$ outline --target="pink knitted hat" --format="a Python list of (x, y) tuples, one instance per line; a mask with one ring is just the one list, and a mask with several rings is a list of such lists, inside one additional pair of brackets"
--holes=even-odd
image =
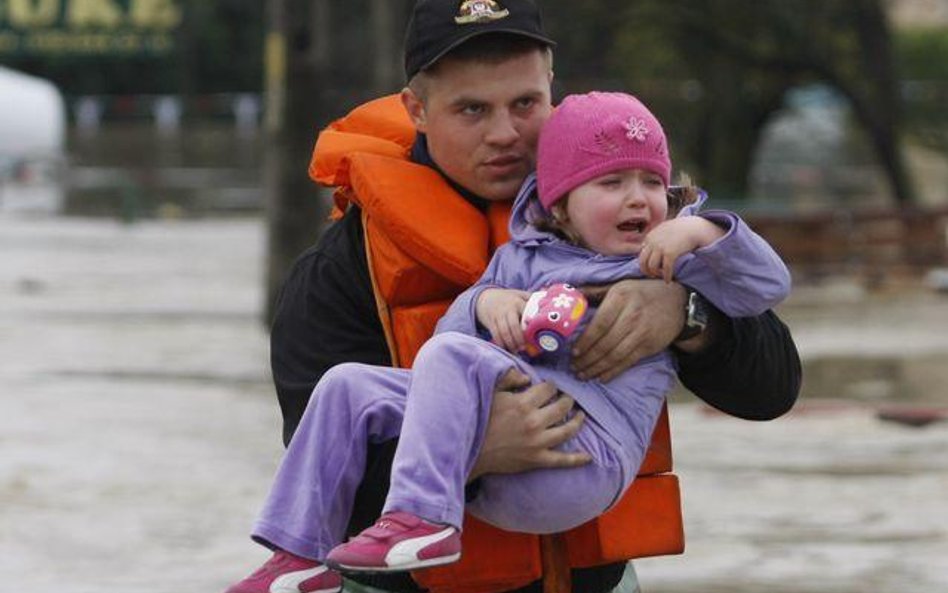
[(624, 168), (643, 168), (659, 174), (667, 187), (669, 183), (671, 164), (664, 132), (657, 118), (636, 98), (628, 94), (613, 92), (592, 92), (587, 94), (567, 96), (554, 111), (542, 129), (539, 137), (537, 159), (537, 180), (540, 203), (548, 210), (558, 200), (580, 185), (596, 177)]

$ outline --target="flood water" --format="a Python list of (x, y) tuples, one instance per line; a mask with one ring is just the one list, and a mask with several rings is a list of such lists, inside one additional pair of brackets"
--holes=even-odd
[[(250, 542), (246, 535), (281, 455), (279, 415), (269, 378), (267, 334), (260, 320), (265, 235), (262, 219), (250, 209), (225, 211), (171, 218), (26, 215), (0, 215), (0, 581), (2, 591), (54, 590), (58, 593), (165, 593), (171, 591), (220, 591), (264, 560), (266, 552)], [(913, 282), (871, 293), (851, 279), (832, 279), (819, 286), (800, 286), (779, 312), (793, 330), (806, 363), (805, 396), (789, 416), (770, 423), (743, 422), (711, 411), (688, 395), (676, 394), (671, 405), (676, 470), (682, 480), (687, 544), (685, 555), (636, 562), (644, 592), (941, 593), (948, 590), (948, 420), (917, 427), (881, 419), (887, 410), (948, 411), (948, 297)]]

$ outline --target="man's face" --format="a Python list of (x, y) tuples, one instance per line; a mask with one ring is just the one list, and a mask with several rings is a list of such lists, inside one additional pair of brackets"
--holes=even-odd
[(552, 110), (550, 88), (552, 76), (548, 60), (540, 50), (511, 58), (499, 64), (453, 61), (449, 59), (438, 65), (437, 73), (430, 78), (423, 104), (410, 90), (403, 93), (403, 99), (418, 131), (426, 134), (430, 156), (446, 175), (466, 189), (487, 200), (498, 201), (513, 199), (526, 176), (534, 169), (537, 140), (540, 128)]

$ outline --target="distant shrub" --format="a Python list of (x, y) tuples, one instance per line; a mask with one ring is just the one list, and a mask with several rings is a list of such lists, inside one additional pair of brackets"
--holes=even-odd
[(902, 81), (903, 114), (907, 132), (916, 141), (930, 148), (948, 153), (948, 110), (944, 109), (948, 101), (948, 27), (899, 31), (895, 37), (895, 51), (898, 70)]

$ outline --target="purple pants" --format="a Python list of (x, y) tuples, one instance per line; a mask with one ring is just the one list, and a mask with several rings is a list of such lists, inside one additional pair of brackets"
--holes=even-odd
[[(365, 470), (367, 445), (399, 437), (385, 511), (408, 511), (431, 521), (462, 527), (465, 481), (479, 453), (489, 417), (491, 399), (496, 381), (513, 366), (537, 381), (537, 375), (524, 361), (478, 338), (452, 332), (436, 335), (419, 352), (412, 371), (348, 363), (332, 368), (319, 382), (277, 473), (269, 495), (252, 533), (255, 540), (305, 557), (320, 559), (342, 542), (356, 492)], [(478, 496), (465, 507), (473, 515), (507, 530), (543, 533), (569, 529), (603, 513), (617, 499), (628, 484), (618, 457), (609, 445), (610, 439), (592, 419), (587, 419), (578, 435), (558, 448), (565, 451), (587, 451), (594, 461), (580, 468), (537, 470), (517, 474), (484, 476)]]

